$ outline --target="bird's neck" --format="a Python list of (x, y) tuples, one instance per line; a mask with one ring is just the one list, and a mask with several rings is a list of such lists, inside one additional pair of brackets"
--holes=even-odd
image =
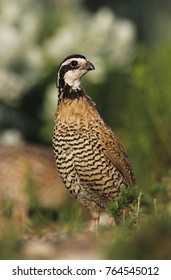
[(92, 116), (95, 120), (97, 117), (97, 112), (94, 104), (91, 100), (87, 95), (86, 95), (79, 98), (72, 99), (66, 98), (65, 100), (61, 100), (58, 104), (55, 117), (57, 122), (61, 123), (61, 122), (66, 124), (70, 126), (71, 123), (75, 123), (79, 126), (82, 122), (83, 125), (83, 123), (87, 126), (88, 126), (90, 121), (92, 121)]
[(80, 84), (76, 87), (71, 86), (68, 84), (60, 85), (59, 83), (58, 88), (58, 102), (59, 102), (65, 99), (71, 99), (69, 100), (79, 99), (81, 97), (85, 96), (86, 94), (84, 90), (81, 86)]

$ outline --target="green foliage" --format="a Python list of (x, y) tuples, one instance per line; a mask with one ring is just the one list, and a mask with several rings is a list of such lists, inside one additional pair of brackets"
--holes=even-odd
[(13, 208), (14, 206), (12, 201), (8, 200), (5, 206), (5, 214), (7, 217), (11, 217), (12, 215)]
[[(42, 216), (40, 212), (30, 217), (29, 223), (18, 227), (10, 217), (5, 216), (5, 220), (1, 218), (0, 239), (0, 258), (12, 259), (23, 258), (27, 258), (27, 255), (22, 255), (23, 250), (27, 250), (27, 243), (26, 238), (33, 240), (39, 244), (45, 244), (39, 240), (47, 240), (58, 251), (60, 247), (62, 256), (67, 246), (61, 246), (60, 237), (63, 243), (68, 238), (72, 245), (69, 249), (71, 253), (71, 247), (75, 253), (78, 244), (77, 240), (81, 240), (81, 247), (84, 251), (83, 255), (91, 249), (95, 254), (99, 253), (99, 258), (114, 259), (169, 259), (171, 250), (170, 246), (171, 242), (170, 236), (171, 224), (171, 200), (169, 199), (171, 191), (171, 180), (170, 173), (160, 182), (153, 181), (150, 186), (148, 192), (143, 192), (143, 199), (139, 188), (122, 188), (119, 197), (108, 206), (108, 213), (117, 220), (117, 226), (100, 225), (97, 234), (88, 230), (87, 218), (83, 213), (78, 202), (73, 200), (65, 202), (58, 211), (56, 219), (52, 221), (49, 215)], [(96, 244), (91, 243), (96, 236)], [(89, 236), (88, 240), (84, 241), (85, 236)]]
[(39, 200), (39, 198), (37, 194), (35, 185), (33, 180), (31, 171), (28, 165), (26, 163), (25, 165), (27, 177), (27, 182), (25, 188), (24, 186), (24, 191), (26, 195), (29, 202), (30, 207), (37, 207), (37, 209), (40, 205)]
[(18, 231), (14, 225), (12, 223), (8, 223), (5, 228), (1, 230), (0, 235), (0, 258), (1, 260), (12, 259), (19, 259), (19, 252), (21, 248), (22, 244), (21, 237)]
[[(110, 232), (103, 232), (104, 236), (104, 240), (110, 240), (110, 242), (104, 241), (103, 246), (103, 251), (106, 259), (133, 259), (137, 260), (144, 259), (170, 259), (171, 255), (171, 238), (170, 234), (171, 228), (171, 181), (170, 172), (160, 181), (151, 181), (148, 190), (143, 191), (143, 200), (141, 192), (138, 191), (138, 197), (132, 201), (131, 205), (127, 204), (126, 199), (127, 195), (124, 191), (118, 199), (120, 203), (113, 203), (110, 213), (117, 215), (119, 212), (119, 223), (115, 228), (113, 227)], [(122, 208), (123, 204), (130, 208), (126, 216)]]
[(127, 227), (131, 227), (137, 223), (139, 219), (141, 211), (140, 206), (142, 193), (138, 192), (138, 188), (134, 187), (135, 188), (125, 188), (123, 185), (120, 190), (119, 196), (112, 202), (107, 206), (108, 211), (111, 216), (115, 219), (116, 224), (122, 224), (126, 226), (126, 220), (127, 222)]
[(71, 232), (76, 231), (84, 227), (84, 223), (85, 219), (82, 209), (78, 203), (78, 202), (74, 200), (71, 202), (67, 203), (60, 208), (59, 211), (59, 217), (58, 221), (61, 226), (62, 226), (64, 230)]
[(142, 186), (144, 192), (148, 187), (153, 182), (158, 180), (167, 173), (171, 163), (171, 152), (170, 139), (171, 131), (170, 127), (171, 111), (170, 107), (171, 99), (171, 85), (170, 81), (171, 65), (171, 42), (167, 41), (153, 50), (149, 50), (141, 45), (137, 50), (136, 57), (130, 66), (123, 69), (119, 69), (109, 68), (106, 79), (103, 83), (93, 87), (89, 92), (93, 91), (93, 97), (96, 101), (98, 109), (105, 120), (116, 131), (117, 131), (125, 146), (132, 163), (136, 179), (138, 185)]
[[(141, 223), (140, 228), (136, 231), (131, 232), (126, 229), (123, 231), (120, 229), (116, 229), (112, 231), (108, 237), (112, 241), (109, 246), (109, 244), (105, 244), (105, 259), (121, 259), (132, 260), (130, 259), (140, 260), (145, 259), (143, 260), (154, 259), (163, 260), (167, 259), (170, 260), (171, 256), (171, 234), (170, 236), (171, 228), (171, 216), (166, 216), (168, 217), (163, 218), (152, 216), (148, 221)], [(113, 234), (117, 235), (117, 241), (112, 238)]]

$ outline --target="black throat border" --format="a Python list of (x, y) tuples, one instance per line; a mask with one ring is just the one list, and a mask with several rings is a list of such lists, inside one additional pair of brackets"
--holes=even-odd
[(69, 99), (73, 100), (75, 99), (79, 99), (79, 98), (84, 96), (86, 95), (84, 89), (81, 87), (77, 89), (72, 89), (72, 87), (70, 87), (67, 83), (64, 87), (60, 87), (60, 85), (58, 89), (59, 95), (58, 97), (60, 102), (60, 100)]

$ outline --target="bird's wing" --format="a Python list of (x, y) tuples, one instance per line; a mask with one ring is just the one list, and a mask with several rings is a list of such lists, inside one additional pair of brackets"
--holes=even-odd
[(101, 123), (98, 128), (98, 132), (97, 134), (98, 140), (101, 144), (103, 148), (103, 152), (105, 156), (117, 169), (122, 176), (127, 186), (131, 186), (135, 184), (135, 180), (131, 165), (128, 159), (128, 157), (124, 148), (121, 143), (119, 138), (118, 137), (105, 123)]

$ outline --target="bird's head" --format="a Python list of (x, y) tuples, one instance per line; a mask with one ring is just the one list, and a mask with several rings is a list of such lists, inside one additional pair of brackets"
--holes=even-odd
[(60, 65), (58, 71), (57, 81), (57, 85), (59, 89), (64, 89), (65, 87), (69, 87), (72, 91), (76, 91), (80, 89), (80, 80), (87, 72), (95, 69), (94, 65), (89, 61), (87, 60), (85, 56), (78, 54), (73, 54), (75, 55), (71, 55), (64, 59), (62, 63)]

